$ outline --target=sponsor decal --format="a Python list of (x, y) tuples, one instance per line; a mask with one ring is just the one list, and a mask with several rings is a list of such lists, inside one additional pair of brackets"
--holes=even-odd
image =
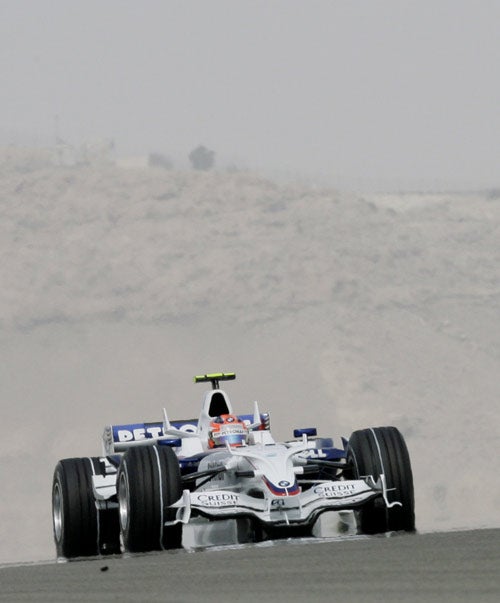
[[(126, 425), (121, 428), (118, 426), (113, 428), (114, 432), (114, 442), (127, 442), (144, 440), (150, 438), (155, 438), (163, 436), (163, 429), (161, 425), (153, 425), (147, 426), (138, 424), (140, 425)], [(188, 433), (196, 433), (196, 426), (188, 423), (176, 426), (179, 430)]]
[(216, 469), (220, 468), (224, 466), (224, 462), (221, 460), (216, 460), (214, 461), (208, 461), (207, 465), (207, 469)]
[(328, 483), (319, 485), (314, 488), (314, 493), (322, 497), (327, 498), (337, 498), (352, 495), (356, 493), (357, 489), (355, 484), (352, 484), (339, 482), (337, 483)]
[(126, 429), (121, 429), (117, 431), (118, 438), (118, 442), (123, 442), (136, 441), (143, 440), (149, 438), (154, 438), (159, 437), (162, 433), (162, 427), (150, 427), (148, 428), (136, 428), (132, 430)]
[(196, 425), (188, 424), (177, 426), (176, 427), (175, 423), (172, 425), (181, 431), (188, 433), (196, 433), (197, 429)]
[(195, 496), (199, 504), (206, 507), (221, 507), (234, 506), (239, 503), (239, 495), (232, 493), (222, 493), (195, 493)]
[(222, 425), (219, 430), (215, 431), (220, 435), (246, 434), (247, 433), (243, 426), (235, 424), (236, 425)]
[(294, 496), (300, 494), (300, 489), (296, 481), (294, 484), (287, 482), (287, 486), (281, 486), (282, 483), (285, 483), (286, 479), (277, 486), (270, 482), (264, 475), (263, 479), (270, 491), (276, 496)]
[(309, 449), (298, 454), (298, 456), (305, 458), (317, 459), (322, 458), (326, 458), (329, 456), (321, 449)]
[[(217, 461), (209, 461), (207, 464), (207, 469), (209, 470), (218, 469), (224, 466), (224, 462), (219, 460), (219, 461), (215, 460)], [(221, 472), (211, 477), (213, 478), (210, 479), (215, 482), (216, 481), (225, 481), (225, 473)]]

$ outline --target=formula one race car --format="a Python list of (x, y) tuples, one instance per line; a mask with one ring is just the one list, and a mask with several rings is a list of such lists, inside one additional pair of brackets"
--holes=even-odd
[(355, 431), (341, 449), (334, 447), (332, 439), (317, 437), (315, 428), (295, 429), (293, 441), (277, 443), (271, 435), (269, 414), (260, 412), (256, 401), (252, 414), (235, 415), (227, 392), (219, 388), (219, 382), (234, 379), (235, 373), (217, 373), (194, 377), (195, 383), (211, 382), (213, 388), (204, 394), (200, 417), (193, 420), (170, 421), (165, 410), (162, 422), (108, 426), (103, 433), (104, 456), (60, 460), (55, 469), (52, 494), (54, 536), (58, 556), (66, 558), (124, 552), (139, 552), (182, 547), (182, 527), (197, 521), (235, 520), (240, 541), (259, 541), (264, 539), (310, 535), (318, 516), (327, 511), (354, 511), (358, 532), (368, 534), (400, 530), (410, 532), (415, 530), (413, 479), (408, 451), (402, 436), (395, 427), (378, 427)]

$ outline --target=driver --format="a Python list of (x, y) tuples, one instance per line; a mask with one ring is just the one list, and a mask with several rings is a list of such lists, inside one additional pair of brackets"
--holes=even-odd
[(240, 421), (236, 415), (230, 414), (226, 414), (212, 418), (210, 425), (208, 436), (208, 442), (209, 448), (213, 448), (228, 445), (234, 447), (243, 446), (247, 444), (248, 440), (248, 429), (244, 422)]

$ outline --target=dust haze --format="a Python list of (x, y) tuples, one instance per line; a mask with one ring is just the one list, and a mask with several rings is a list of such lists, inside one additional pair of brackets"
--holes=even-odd
[(389, 424), (399, 426), (406, 438), (414, 465), (418, 529), (431, 530), (499, 525), (500, 484), (495, 477), (499, 432), (498, 379), (500, 359), (499, 286), (498, 282), (500, 205), (499, 191), (459, 194), (358, 196), (296, 184), (280, 185), (252, 173), (195, 173), (146, 168), (126, 169), (111, 165), (58, 166), (11, 152), (2, 160), (2, 315), (0, 378), (2, 409), (1, 472), (10, 494), (2, 499), (1, 561), (43, 559), (53, 557), (50, 504), (52, 471), (59, 458), (101, 454), (101, 432), (105, 424), (160, 419), (163, 405), (173, 419), (197, 416), (204, 387), (191, 383), (194, 373), (235, 369), (238, 380), (227, 387), (236, 410), (251, 412), (254, 398), (270, 413), (276, 436), (290, 438), (293, 427), (317, 425), (321, 434), (339, 437), (359, 428)]
[(461, 190), (498, 186), (500, 123), (499, 35), (500, 0), (437, 0), (423, 3), (419, 0), (313, 0), (210, 0), (144, 0), (139, 4), (134, 0), (56, 0), (46, 3), (23, 0), (2, 0), (0, 7), (0, 65), (3, 80), (0, 101), (0, 143), (50, 145), (57, 139), (73, 147), (105, 140), (113, 141), (119, 156), (159, 152), (168, 155), (178, 167), (184, 167), (188, 153), (199, 143), (216, 151), (218, 167), (235, 166), (280, 174), (283, 179), (300, 173), (345, 190)]
[[(194, 373), (235, 370), (238, 379), (226, 387), (237, 410), (251, 412), (254, 398), (270, 414), (275, 436), (288, 439), (294, 427), (318, 426), (319, 433), (338, 439), (364, 427), (394, 424), (405, 434), (415, 471), (417, 527), (422, 531), (500, 526), (500, 488), (497, 467), (499, 449), (500, 299), (500, 157), (499, 2), (367, 0), (302, 2), (293, 0), (142, 1), (122, 0), (37, 3), (5, 0), (0, 5), (0, 64), (3, 76), (0, 100), (0, 402), (1, 406), (0, 477), (3, 488), (0, 527), (0, 563), (54, 558), (50, 498), (53, 467), (61, 457), (99, 455), (104, 424), (160, 419), (163, 405), (172, 419), (197, 417), (204, 386), (192, 384)], [(200, 143), (216, 154), (214, 170), (192, 171), (187, 156)], [(165, 159), (162, 167), (147, 167), (152, 152)]]

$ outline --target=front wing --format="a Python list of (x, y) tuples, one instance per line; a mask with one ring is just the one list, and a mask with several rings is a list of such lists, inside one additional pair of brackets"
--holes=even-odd
[(271, 496), (261, 499), (255, 498), (243, 493), (227, 489), (194, 491), (184, 490), (182, 497), (170, 507), (178, 509), (176, 520), (167, 524), (190, 522), (192, 511), (211, 519), (222, 519), (251, 516), (266, 524), (279, 525), (302, 525), (312, 523), (320, 513), (330, 510), (340, 511), (355, 508), (376, 497), (382, 496), (387, 506), (401, 503), (388, 503), (386, 495), (385, 479), (382, 475), (376, 483), (370, 476), (365, 480), (328, 481), (318, 483), (305, 491), (293, 496)]

